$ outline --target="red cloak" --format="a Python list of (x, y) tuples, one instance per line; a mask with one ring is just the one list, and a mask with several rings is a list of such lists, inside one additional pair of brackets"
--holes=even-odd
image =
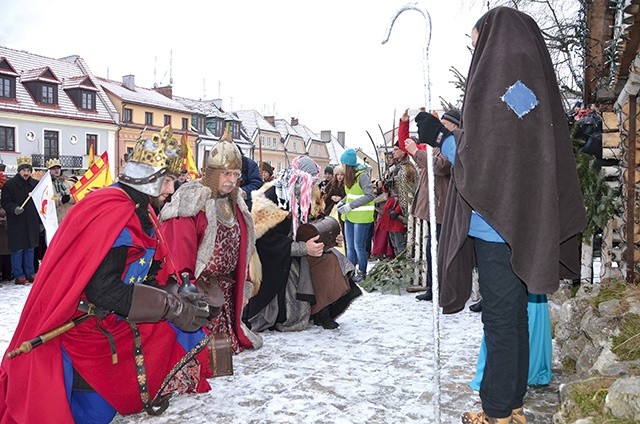
[[(99, 323), (114, 337), (119, 361), (113, 365), (108, 340), (96, 327), (96, 318), (91, 318), (68, 332), (41, 345), (29, 353), (9, 359), (4, 356), (0, 370), (0, 423), (65, 423), (73, 422), (64, 385), (62, 347), (67, 351), (75, 368), (85, 380), (121, 414), (140, 412), (143, 408), (139, 393), (133, 353), (133, 336), (128, 323), (112, 314)], [(129, 250), (129, 263), (143, 256), (146, 247), (157, 247), (156, 239), (145, 235), (135, 214), (135, 205), (122, 189), (110, 186), (92, 193), (71, 209), (53, 239), (29, 295), (8, 350), (13, 350), (22, 343), (61, 325), (81, 313), (76, 309), (86, 286), (118, 236), (126, 226), (139, 248)], [(175, 330), (167, 321), (139, 325), (147, 375), (149, 394), (153, 399), (169, 369), (186, 353), (177, 342)], [(209, 364), (206, 350), (196, 357), (202, 362), (201, 379), (196, 390), (201, 393), (210, 389), (206, 380)], [(166, 251), (158, 246), (154, 260), (164, 257)]]

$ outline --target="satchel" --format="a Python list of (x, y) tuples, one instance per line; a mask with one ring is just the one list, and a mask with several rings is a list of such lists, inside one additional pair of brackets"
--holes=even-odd
[(337, 236), (340, 232), (340, 226), (337, 220), (330, 216), (325, 216), (301, 225), (298, 229), (296, 235), (296, 241), (301, 241), (305, 242), (318, 235), (320, 236), (318, 242), (324, 243), (324, 251), (326, 251), (336, 246), (337, 246), (336, 239)]
[(213, 377), (216, 377), (233, 375), (233, 352), (231, 348), (230, 342), (226, 334), (222, 333), (210, 334), (211, 361), (211, 365), (213, 372)]

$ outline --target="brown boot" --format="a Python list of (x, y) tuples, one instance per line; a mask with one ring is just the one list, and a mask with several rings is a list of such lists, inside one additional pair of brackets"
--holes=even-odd
[(521, 408), (514, 409), (512, 412), (511, 419), (512, 424), (526, 424), (527, 422), (526, 417), (524, 413), (523, 407), (519, 407)]
[(482, 411), (478, 412), (467, 412), (463, 413), (462, 418), (462, 423), (465, 424), (512, 424), (512, 417), (499, 418), (495, 418), (489, 417)]

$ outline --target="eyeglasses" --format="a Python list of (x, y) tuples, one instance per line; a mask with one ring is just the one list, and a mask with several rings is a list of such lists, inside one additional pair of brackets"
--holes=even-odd
[(241, 172), (239, 171), (232, 171), (226, 170), (222, 172), (222, 176), (223, 176), (226, 178), (232, 178), (239, 179), (241, 176)]

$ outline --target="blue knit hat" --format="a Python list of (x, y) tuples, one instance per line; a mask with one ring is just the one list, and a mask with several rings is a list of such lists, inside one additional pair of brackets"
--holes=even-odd
[(356, 153), (354, 149), (348, 149), (341, 155), (340, 162), (346, 165), (355, 166), (357, 165), (357, 158)]

